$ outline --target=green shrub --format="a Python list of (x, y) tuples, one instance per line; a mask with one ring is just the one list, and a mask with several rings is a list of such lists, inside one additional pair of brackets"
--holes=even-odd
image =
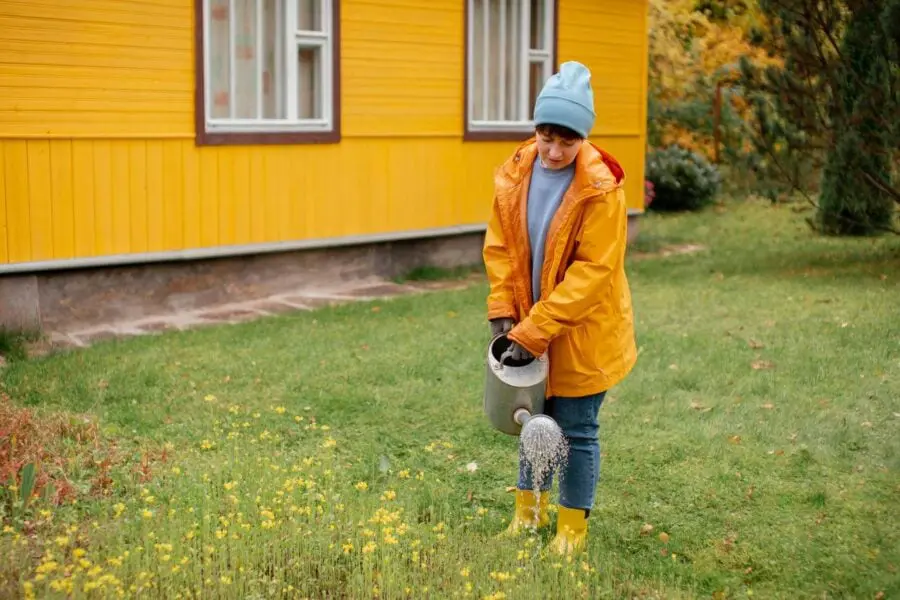
[(672, 145), (666, 148), (652, 150), (648, 155), (646, 178), (653, 183), (655, 195), (652, 205), (652, 210), (663, 211), (691, 211), (698, 210), (712, 203), (721, 186), (721, 177), (717, 168), (702, 156), (677, 145)]

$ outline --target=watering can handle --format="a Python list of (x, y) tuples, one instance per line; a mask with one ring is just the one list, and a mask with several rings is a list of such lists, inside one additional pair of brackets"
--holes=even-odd
[(501, 368), (506, 365), (505, 364), (506, 359), (511, 357), (513, 353), (513, 347), (512, 345), (504, 351), (501, 355), (499, 361)]

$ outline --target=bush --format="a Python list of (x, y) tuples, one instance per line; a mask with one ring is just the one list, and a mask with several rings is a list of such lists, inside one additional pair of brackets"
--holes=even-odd
[(653, 185), (654, 194), (652, 209), (659, 211), (689, 211), (698, 210), (712, 203), (721, 186), (721, 177), (716, 167), (700, 155), (677, 145), (672, 145), (666, 148), (652, 150), (648, 156), (646, 177)]

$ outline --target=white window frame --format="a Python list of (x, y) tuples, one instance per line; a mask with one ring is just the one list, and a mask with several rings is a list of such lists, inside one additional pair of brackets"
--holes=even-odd
[[(487, 41), (490, 28), (490, 3), (500, 1), (501, 15), (513, 10), (513, 18), (518, 15), (518, 29), (525, 34), (519, 36), (518, 55), (512, 57), (500, 55), (500, 71), (510, 68), (514, 71), (514, 90), (507, 90), (506, 77), (498, 77), (489, 71), (490, 61), (489, 50), (475, 48), (476, 0), (467, 0), (467, 66), (466, 97), (468, 118), (467, 129), (471, 132), (520, 132), (534, 129), (533, 119), (531, 115), (529, 77), (532, 64), (542, 64), (542, 77), (544, 82), (553, 74), (554, 66), (556, 0), (540, 0), (543, 17), (543, 39), (539, 41), (541, 48), (531, 48), (530, 37), (532, 18), (530, 0), (482, 0), (481, 9), (482, 15), (483, 39)], [(482, 61), (482, 89), (486, 90), (480, 111), (476, 111), (476, 102), (474, 84), (476, 61)], [(473, 117), (478, 113), (487, 114), (490, 103), (498, 104), (501, 118), (497, 120), (480, 120)], [(507, 98), (509, 93), (516, 94), (515, 114), (506, 116)], [(506, 20), (501, 18), (500, 47), (506, 48), (506, 36), (517, 32), (507, 32)], [(499, 82), (498, 91), (494, 97), (489, 84), (493, 79)]]
[[(335, 45), (334, 3), (340, 0), (320, 0), (321, 31), (298, 30), (298, 0), (278, 0), (276, 21), (282, 23), (280, 43), (284, 46), (276, 55), (276, 69), (283, 72), (275, 77), (278, 107), (286, 107), (286, 118), (262, 118), (262, 97), (263, 75), (261, 47), (263, 43), (262, 0), (256, 0), (257, 112), (258, 118), (212, 118), (212, 100), (210, 76), (210, 0), (203, 0), (203, 60), (205, 129), (207, 133), (329, 133), (335, 129), (334, 109)], [(298, 75), (299, 69), (298, 51), (306, 48), (317, 48), (321, 53), (321, 79), (316, 101), (322, 104), (322, 119), (305, 119), (299, 117)], [(229, 0), (230, 35), (229, 46), (231, 53), (229, 93), (233, 100), (236, 81), (234, 31), (234, 0)], [(233, 112), (236, 103), (232, 101), (230, 105)]]

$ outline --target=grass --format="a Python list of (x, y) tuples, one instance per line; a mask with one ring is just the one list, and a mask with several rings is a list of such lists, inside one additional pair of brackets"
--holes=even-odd
[(515, 542), (495, 538), (512, 512), (516, 440), (492, 430), (481, 413), (482, 355), (489, 334), (484, 319), (484, 287), (280, 316), (246, 324), (103, 343), (82, 352), (12, 363), (3, 374), (2, 388), (15, 404), (48, 416), (60, 409), (90, 415), (101, 427), (94, 465), (81, 466), (81, 482), (99, 477), (96, 465), (113, 443), (132, 459), (105, 471), (109, 483), (98, 492), (81, 483), (77, 504), (20, 506), (8, 500), (0, 553), (13, 559), (0, 572), (11, 594), (54, 596), (120, 591), (128, 596), (151, 589), (168, 597), (228, 597), (403, 598), (407, 597), (762, 598), (889, 598), (900, 594), (900, 532), (897, 525), (900, 430), (900, 243), (897, 239), (845, 240), (816, 238), (790, 208), (732, 202), (723, 209), (695, 215), (649, 217), (641, 230), (659, 245), (698, 242), (707, 248), (699, 254), (633, 261), (629, 266), (640, 352), (638, 367), (610, 396), (601, 412), (602, 476), (586, 554), (570, 562), (544, 554), (550, 531)]

